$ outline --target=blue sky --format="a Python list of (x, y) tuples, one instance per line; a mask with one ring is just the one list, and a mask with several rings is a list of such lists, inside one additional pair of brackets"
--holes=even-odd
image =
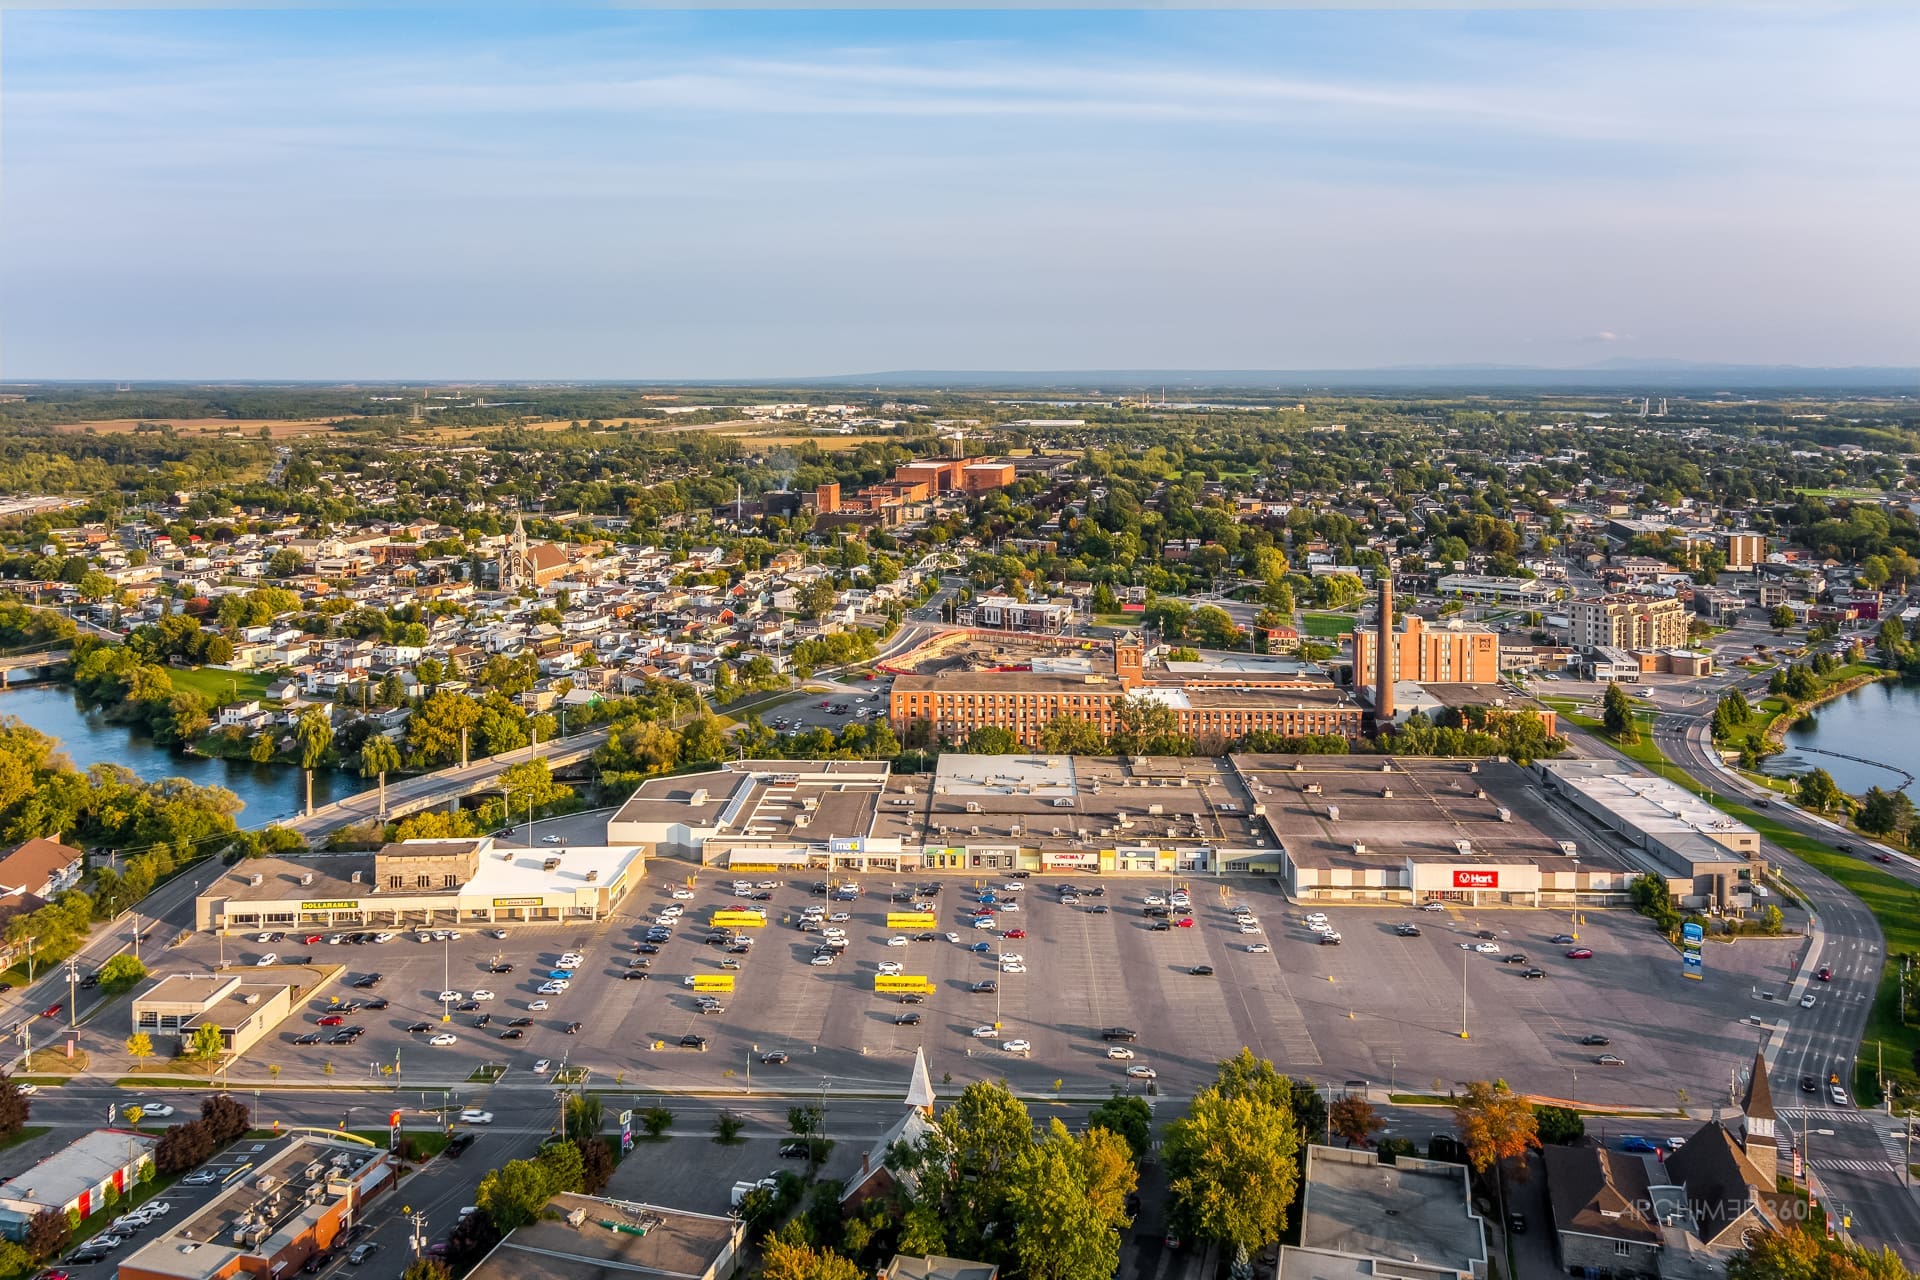
[(468, 378), (774, 377), (902, 369), (1335, 368), (1476, 361), (1570, 366), (1619, 357), (1822, 364), (1919, 364), (1920, 17), (1890, 4), (1838, 15), (1716, 9), (1693, 12), (679, 12), (644, 10), (136, 12), (8, 12), (0, 29), (0, 377)]

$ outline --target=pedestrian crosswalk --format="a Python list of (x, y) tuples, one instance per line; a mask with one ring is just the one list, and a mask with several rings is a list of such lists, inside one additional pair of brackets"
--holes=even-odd
[(1822, 1123), (1858, 1123), (1867, 1122), (1870, 1118), (1857, 1111), (1845, 1111), (1833, 1109), (1803, 1108), (1784, 1108), (1778, 1113), (1783, 1117), (1797, 1121), (1816, 1121)]
[(1816, 1171), (1841, 1171), (1867, 1173), (1893, 1172), (1894, 1166), (1890, 1161), (1843, 1158), (1830, 1158), (1818, 1157), (1811, 1162)]

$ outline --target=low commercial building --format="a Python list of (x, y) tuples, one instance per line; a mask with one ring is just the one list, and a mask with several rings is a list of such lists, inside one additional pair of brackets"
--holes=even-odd
[(998, 1280), (998, 1267), (993, 1264), (933, 1255), (919, 1256), (896, 1254), (881, 1272), (881, 1280)]
[(1474, 1211), (1466, 1166), (1401, 1156), (1391, 1165), (1381, 1163), (1374, 1152), (1312, 1145), (1308, 1149), (1300, 1210), (1300, 1245), (1281, 1248), (1277, 1280), (1360, 1280), (1367, 1277), (1398, 1280), (1487, 1280), (1489, 1255), (1484, 1220)]
[(244, 1053), (290, 1014), (293, 988), (284, 983), (247, 981), (235, 974), (168, 974), (134, 996), (130, 1006), (131, 1029), (156, 1040), (156, 1052), (167, 1051), (166, 1039), (172, 1039), (174, 1053), (204, 1024), (217, 1026), (228, 1053)]
[(537, 1221), (510, 1232), (469, 1274), (469, 1280), (609, 1280), (613, 1277), (650, 1276), (673, 1280), (728, 1280), (737, 1270), (746, 1228), (743, 1219), (694, 1213), (645, 1204), (568, 1193), (555, 1196)]
[(742, 760), (705, 773), (648, 780), (608, 820), (609, 839), (638, 846), (654, 856), (674, 857), (709, 865), (764, 871), (797, 867), (859, 869), (900, 867), (903, 848), (898, 838), (881, 837), (873, 828), (890, 771), (886, 761)]
[(314, 858), (265, 858), (246, 861), (226, 871), (196, 899), (197, 928), (208, 929), (368, 928), (515, 921), (597, 920), (606, 917), (644, 873), (645, 851), (636, 844), (592, 846), (497, 847), (490, 836), (455, 840), (418, 840), (389, 843), (373, 854)]
[(119, 1263), (118, 1280), (283, 1280), (297, 1273), (305, 1261), (340, 1242), (352, 1226), (364, 1219), (368, 1202), (398, 1181), (394, 1158), (363, 1140), (302, 1134), (261, 1145), (240, 1177), (197, 1211), (167, 1223), (158, 1235)]
[(1505, 577), (1463, 574), (1450, 574), (1439, 577), (1436, 582), (1436, 592), (1441, 595), (1482, 599), (1536, 606), (1545, 605), (1565, 592), (1565, 587), (1550, 581), (1520, 577)]
[(1675, 784), (1640, 771), (1623, 761), (1603, 759), (1544, 760), (1533, 766), (1544, 792), (1556, 802), (1566, 802), (1590, 822), (1614, 834), (1645, 858), (1648, 870), (1664, 875), (1679, 907), (1722, 910), (1751, 908), (1761, 855), (1758, 833)]
[(1638, 867), (1576, 840), (1578, 831), (1539, 798), (1525, 769), (1505, 761), (1367, 757), (1235, 755), (1229, 764), (1252, 796), (1253, 810), (1273, 832), (1275, 849), (1234, 856), (1227, 869), (1276, 873), (1295, 900), (1322, 903), (1456, 903), (1468, 907), (1497, 905), (1566, 908), (1624, 902)]
[(32, 1218), (50, 1209), (63, 1213), (77, 1212), (83, 1220), (108, 1207), (108, 1200), (125, 1196), (143, 1176), (151, 1176), (153, 1153), (159, 1145), (158, 1138), (130, 1130), (99, 1129), (85, 1135), (0, 1186), (0, 1235), (16, 1243), (25, 1239)]

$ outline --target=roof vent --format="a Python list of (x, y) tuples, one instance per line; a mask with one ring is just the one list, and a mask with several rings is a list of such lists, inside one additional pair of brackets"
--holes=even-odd
[(264, 884), (264, 876), (259, 873), (253, 873), (249, 878), (249, 883), (256, 888)]
[(350, 879), (353, 884), (358, 884), (363, 882), (363, 872), (356, 870), (351, 873)]
[(299, 878), (299, 883), (303, 886), (310, 886), (313, 882), (314, 878), (312, 872), (303, 872)]

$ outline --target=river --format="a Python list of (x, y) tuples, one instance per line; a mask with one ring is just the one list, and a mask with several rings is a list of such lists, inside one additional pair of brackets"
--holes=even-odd
[[(226, 787), (246, 805), (236, 819), (244, 827), (255, 827), (297, 815), (304, 802), (303, 771), (283, 764), (266, 765), (185, 755), (154, 742), (143, 726), (109, 722), (97, 711), (84, 709), (67, 687), (42, 684), (16, 687), (0, 693), (0, 715), (12, 717), (57, 739), (64, 754), (78, 769), (102, 762), (123, 766), (146, 780), (180, 776), (201, 785)], [(317, 770), (313, 785), (314, 804), (321, 805), (367, 790), (373, 783), (343, 770)]]
[[(1817, 767), (1826, 770), (1844, 791), (1858, 795), (1875, 786), (1891, 789), (1905, 785), (1910, 795), (1920, 796), (1907, 775), (1920, 776), (1920, 682), (1885, 681), (1861, 687), (1820, 706), (1789, 729), (1781, 752), (1767, 760), (1766, 772), (1777, 775), (1800, 774)], [(1859, 760), (1877, 761), (1880, 765), (1866, 764)]]

